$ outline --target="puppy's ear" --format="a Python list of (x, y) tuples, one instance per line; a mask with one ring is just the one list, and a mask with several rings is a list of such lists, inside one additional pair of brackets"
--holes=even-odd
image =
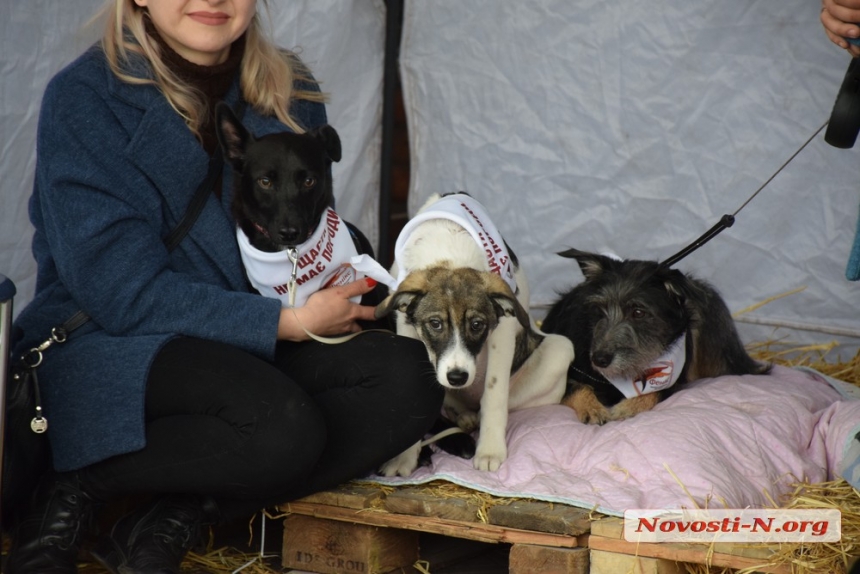
[(400, 285), (396, 292), (392, 293), (377, 306), (375, 310), (375, 318), (380, 319), (388, 315), (395, 310), (402, 312), (408, 317), (411, 315), (410, 308), (419, 301), (427, 293), (426, 280), (426, 273), (423, 271), (416, 271), (408, 275)]
[(385, 317), (395, 310), (402, 312), (408, 315), (408, 308), (415, 302), (417, 298), (423, 297), (424, 293), (412, 291), (397, 291), (386, 298), (376, 307), (374, 315), (377, 320)]
[(322, 145), (330, 159), (334, 162), (339, 162), (342, 157), (341, 141), (336, 131), (332, 126), (326, 124), (311, 130), (308, 134), (318, 140)]
[(229, 105), (223, 102), (219, 102), (216, 107), (216, 132), (224, 157), (237, 171), (241, 171), (244, 161), (245, 150), (249, 142), (253, 139), (249, 132), (241, 123), (235, 115)]
[(508, 316), (516, 317), (519, 323), (526, 328), (530, 325), (530, 318), (527, 310), (524, 309), (508, 285), (498, 274), (490, 272), (485, 272), (484, 277), (485, 285), (487, 293), (491, 300), (496, 311), (497, 317)]
[(586, 280), (595, 278), (601, 274), (607, 267), (611, 259), (608, 257), (571, 248), (567, 250), (558, 253), (561, 257), (571, 258), (576, 260)]

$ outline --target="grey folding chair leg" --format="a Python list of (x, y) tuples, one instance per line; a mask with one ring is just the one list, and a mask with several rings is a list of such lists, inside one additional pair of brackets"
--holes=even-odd
[[(4, 275), (0, 274), (0, 477), (2, 477), (4, 448), (6, 418), (5, 413), (6, 392), (8, 381), (9, 366), (12, 317), (12, 302), (16, 291), (14, 283)], [(2, 500), (2, 480), (0, 480), (0, 500)], [(0, 508), (0, 515), (2, 515), (2, 508)]]

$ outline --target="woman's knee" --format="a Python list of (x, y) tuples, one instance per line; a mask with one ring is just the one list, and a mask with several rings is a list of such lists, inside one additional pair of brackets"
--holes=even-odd
[(396, 394), (404, 398), (407, 404), (425, 405), (429, 413), (438, 414), (444, 394), (444, 389), (437, 381), (434, 367), (428, 358), (427, 352), (423, 343), (414, 339), (399, 337), (397, 352), (391, 353), (391, 362), (386, 370), (388, 375), (387, 382)]
[(239, 498), (254, 499), (261, 496), (271, 496), (277, 493), (288, 491), (304, 481), (317, 465), (325, 449), (328, 438), (327, 426), (323, 415), (315, 403), (306, 402), (275, 406), (261, 413), (252, 432), (238, 450), (236, 473), (241, 475), (236, 482), (247, 487), (233, 494)]
[(324, 414), (318, 406), (310, 397), (282, 396), (274, 395), (266, 409), (260, 411), (253, 438), (246, 444), (245, 449), (249, 455), (254, 454), (267, 461), (263, 463), (273, 470), (280, 466), (288, 468), (306, 467), (315, 464), (325, 446), (327, 439), (327, 426)]

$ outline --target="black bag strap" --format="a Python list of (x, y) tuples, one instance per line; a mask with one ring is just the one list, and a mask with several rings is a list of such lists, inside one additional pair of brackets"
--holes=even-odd
[(188, 205), (182, 219), (163, 240), (168, 252), (173, 251), (181, 242), (194, 225), (215, 185), (218, 178), (223, 169), (223, 155), (219, 146), (210, 158), (207, 176), (198, 187)]
[[(188, 206), (182, 219), (163, 240), (168, 250), (171, 251), (176, 248), (194, 224), (202, 210), (218, 179), (223, 170), (223, 153), (219, 143), (214, 153), (210, 158), (208, 172), (205, 179), (198, 187)], [(246, 105), (244, 100), (240, 98), (235, 111), (239, 120), (243, 118)]]

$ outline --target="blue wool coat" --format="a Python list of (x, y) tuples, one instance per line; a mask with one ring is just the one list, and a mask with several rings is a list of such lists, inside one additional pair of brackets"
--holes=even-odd
[[(171, 338), (182, 335), (224, 342), (265, 358), (273, 357), (281, 302), (249, 293), (235, 238), (235, 225), (230, 216), (231, 172), (225, 167), (222, 200), (212, 195), (189, 234), (171, 254), (161, 241), (182, 217), (195, 189), (207, 173), (209, 156), (155, 86), (126, 84), (113, 76), (101, 50), (96, 45), (53, 78), (44, 94), (38, 127), (36, 177), (29, 213), (35, 229), (33, 252), (39, 267), (35, 298), (17, 317), (15, 356), (48, 337), (51, 329), (82, 309), (93, 318), (62, 344), (48, 349), (39, 376), (56, 470), (67, 471), (144, 447), (144, 397), (147, 374), (155, 354)], [(307, 129), (326, 122), (323, 104), (303, 102), (295, 104), (290, 112)], [(288, 129), (276, 119), (259, 115), (249, 105), (243, 121), (256, 136)], [(238, 78), (225, 99), (234, 107), (238, 97)], [(140, 60), (132, 67), (137, 75), (147, 74), (147, 65)]]

